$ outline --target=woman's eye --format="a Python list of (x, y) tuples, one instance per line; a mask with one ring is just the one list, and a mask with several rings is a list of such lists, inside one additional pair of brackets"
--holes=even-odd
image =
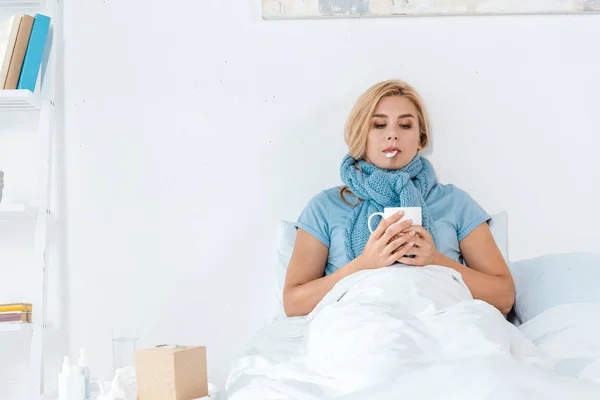
[(386, 127), (386, 124), (374, 124), (375, 129), (382, 129)]
[(409, 129), (411, 128), (411, 124), (400, 124), (400, 127), (403, 129)]

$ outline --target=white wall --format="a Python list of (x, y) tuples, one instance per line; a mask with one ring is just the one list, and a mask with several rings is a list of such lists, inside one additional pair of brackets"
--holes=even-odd
[(429, 108), (433, 130), (432, 159), (442, 182), (452, 182), (470, 192), (489, 212), (509, 210), (511, 259), (561, 251), (594, 250), (599, 237), (595, 178), (598, 173), (600, 62), (596, 39), (600, 34), (600, 16), (578, 16), (422, 18), (262, 21), (259, 0), (242, 2), (208, 1), (65, 1), (65, 174), (62, 188), (68, 213), (66, 222), (70, 346), (73, 353), (81, 346), (88, 348), (94, 373), (109, 374), (111, 362), (111, 328), (132, 325), (139, 329), (142, 347), (166, 342), (207, 345), (211, 380), (223, 383), (228, 361), (271, 312), (274, 256), (278, 220), (294, 219), (315, 192), (339, 183), (338, 167), (345, 150), (342, 135), (343, 122), (355, 98), (374, 82), (393, 77), (405, 78), (419, 89)]

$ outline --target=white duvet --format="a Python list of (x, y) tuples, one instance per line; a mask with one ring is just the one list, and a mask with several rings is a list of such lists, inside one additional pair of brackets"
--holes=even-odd
[[(565, 337), (577, 338), (578, 329), (571, 323), (571, 336), (567, 336), (568, 329), (543, 316), (518, 328), (506, 321), (499, 311), (485, 302), (474, 300), (459, 274), (451, 269), (437, 266), (417, 267), (396, 266), (377, 270), (356, 273), (340, 281), (307, 317), (279, 319), (265, 326), (241, 356), (235, 360), (226, 383), (226, 398), (232, 400), (337, 399), (341, 400), (388, 399), (528, 399), (600, 399), (600, 339), (598, 335), (570, 352), (565, 350)], [(579, 323), (590, 319), (582, 313)]]

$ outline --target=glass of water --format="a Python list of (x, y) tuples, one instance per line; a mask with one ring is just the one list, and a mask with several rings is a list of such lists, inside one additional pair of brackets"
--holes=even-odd
[(120, 368), (130, 366), (135, 366), (135, 355), (138, 337), (136, 329), (132, 328), (127, 328), (123, 329), (117, 329), (113, 330), (113, 364), (114, 372)]

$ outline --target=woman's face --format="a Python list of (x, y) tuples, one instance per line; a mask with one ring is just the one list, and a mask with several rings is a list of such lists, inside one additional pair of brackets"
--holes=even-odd
[(417, 109), (413, 103), (405, 97), (397, 96), (388, 96), (382, 98), (377, 105), (372, 118), (367, 140), (365, 160), (382, 169), (395, 170), (405, 167), (415, 156), (420, 149), (420, 138)]

